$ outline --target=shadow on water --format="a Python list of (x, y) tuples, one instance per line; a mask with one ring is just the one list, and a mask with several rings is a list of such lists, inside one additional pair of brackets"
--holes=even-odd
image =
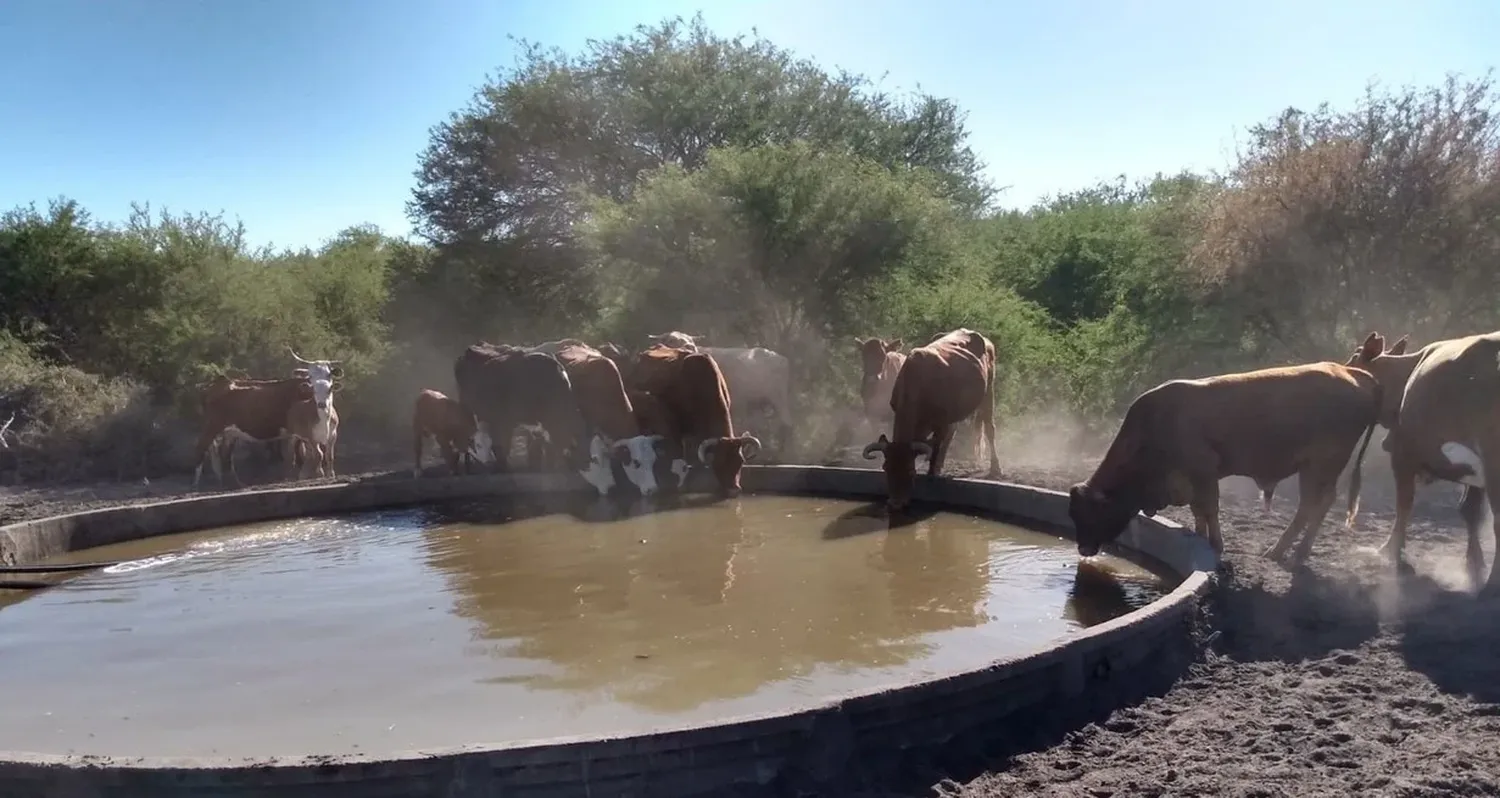
[(915, 506), (904, 511), (891, 513), (882, 501), (857, 506), (842, 513), (827, 524), (821, 532), (822, 539), (830, 541), (879, 532), (893, 531), (913, 526), (934, 516), (938, 511), (932, 508)]

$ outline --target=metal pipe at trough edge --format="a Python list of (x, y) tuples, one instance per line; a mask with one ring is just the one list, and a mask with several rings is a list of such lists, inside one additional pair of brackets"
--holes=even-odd
[[(896, 760), (903, 749), (940, 746), (961, 735), (1014, 736), (1040, 723), (1069, 724), (1135, 699), (1148, 687), (1161, 689), (1185, 669), (1194, 652), (1200, 603), (1211, 587), (1218, 560), (1205, 540), (1164, 519), (1137, 518), (1119, 543), (1185, 577), (1174, 590), (1144, 608), (1061, 639), (1048, 648), (969, 671), (910, 681), (792, 709), (700, 725), (649, 728), (625, 737), (518, 741), (381, 757), (315, 754), (259, 760), (229, 757), (180, 759), (0, 752), (0, 796), (176, 796), (208, 791), (224, 796), (272, 795), (291, 786), (334, 798), (401, 795), (576, 794), (586, 787), (590, 795), (708, 795), (775, 782), (814, 785), (836, 781), (856, 762)], [(525, 473), (364, 482), (207, 495), (42, 519), (0, 527), (0, 561), (23, 564), (74, 550), (148, 536), (303, 515), (326, 514), (513, 493), (572, 491), (579, 483), (570, 476)], [(983, 479), (918, 479), (916, 499), (1028, 519), (1067, 532), (1066, 494)], [(747, 492), (819, 493), (876, 498), (884, 495), (883, 472), (864, 469), (781, 465), (746, 467), (742, 481)]]

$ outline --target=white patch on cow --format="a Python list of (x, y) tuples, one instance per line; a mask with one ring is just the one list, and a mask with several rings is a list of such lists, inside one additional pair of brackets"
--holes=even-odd
[(614, 486), (614, 476), (609, 457), (610, 453), (610, 447), (601, 436), (596, 434), (590, 441), (590, 458), (588, 468), (579, 471), (580, 475), (603, 496)]
[(495, 458), (493, 441), (486, 426), (480, 422), (471, 438), (471, 450), (478, 461), (482, 463), (492, 462)]
[(1453, 464), (1467, 466), (1473, 471), (1473, 475), (1462, 479), (1460, 483), (1483, 489), (1485, 485), (1484, 479), (1483, 462), (1479, 455), (1471, 449), (1461, 444), (1454, 442), (1446, 442), (1441, 447), (1442, 454)]
[(689, 472), (689, 467), (686, 461), (682, 458), (678, 458), (673, 461), (670, 468), (670, 472), (678, 476), (678, 486), (679, 490), (685, 483)]
[(657, 455), (655, 446), (662, 436), (656, 435), (640, 435), (615, 442), (613, 446), (624, 448), (629, 459), (622, 465), (629, 481), (636, 486), (643, 496), (650, 496), (656, 493), (658, 488), (654, 470)]

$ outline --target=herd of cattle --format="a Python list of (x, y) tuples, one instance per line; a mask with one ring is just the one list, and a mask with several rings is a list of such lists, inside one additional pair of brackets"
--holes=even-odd
[[(1437, 341), (1408, 354), (1406, 337), (1390, 346), (1373, 331), (1343, 364), (1330, 361), (1162, 383), (1136, 397), (1098, 468), (1068, 493), (1080, 556), (1092, 556), (1121, 534), (1139, 511), (1151, 515), (1168, 506), (1190, 506), (1197, 529), (1220, 553), (1219, 480), (1230, 475), (1253, 479), (1269, 504), (1275, 485), (1294, 474), (1299, 480), (1298, 510), (1280, 538), (1263, 556), (1280, 559), (1295, 541), (1297, 561), (1305, 560), (1337, 495), (1337, 480), (1359, 444), (1349, 484), (1347, 524), (1357, 515), (1361, 464), (1376, 426), (1389, 430), (1384, 442), (1396, 481), (1397, 509), (1393, 529), (1381, 551), (1399, 563), (1417, 481), (1444, 480), (1465, 486), (1459, 509), (1468, 529), (1468, 566), (1477, 584), (1485, 567), (1478, 538), (1489, 482), (1500, 478), (1500, 332)], [(683, 487), (691, 466), (706, 467), (723, 495), (739, 494), (741, 466), (762, 451), (761, 439), (743, 431), (755, 410), (769, 410), (780, 442), (791, 440), (790, 368), (786, 357), (764, 348), (703, 347), (703, 338), (675, 331), (656, 335), (636, 354), (609, 342), (596, 347), (572, 338), (526, 346), (481, 343), (467, 347), (454, 362), (456, 398), (428, 388), (416, 397), (412, 423), (414, 476), (420, 476), (424, 440), (432, 437), (455, 474), (483, 462), (505, 471), (513, 434), (522, 430), (530, 468), (575, 471), (603, 495), (616, 488), (616, 467), (643, 496)], [(973, 424), (977, 459), (988, 451), (988, 477), (1001, 476), (994, 438), (995, 345), (983, 335), (961, 327), (902, 354), (903, 340), (859, 339), (861, 421), (883, 431), (862, 450), (865, 459), (883, 458), (889, 508), (900, 512), (910, 501), (918, 456), (926, 456), (929, 476), (940, 475), (958, 425)], [(308, 360), (289, 350), (298, 365), (287, 379), (218, 378), (205, 387), (194, 487), (209, 453), (219, 479), (237, 441), (283, 441), (288, 468), (333, 475), (339, 420), (333, 401), (342, 373), (338, 360)], [(1485, 593), (1500, 590), (1500, 568), (1484, 584)], [(1500, 516), (1500, 501), (1492, 491), (1489, 506)]]

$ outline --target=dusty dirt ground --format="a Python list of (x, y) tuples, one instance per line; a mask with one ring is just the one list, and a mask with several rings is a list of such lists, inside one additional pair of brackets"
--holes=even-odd
[[(1211, 608), (1216, 632), (1189, 673), (1168, 691), (1029, 752), (927, 768), (898, 784), (870, 785), (856, 791), (868, 796), (1284, 796), (1300, 798), (1335, 795), (1452, 796), (1500, 795), (1500, 714), (1500, 607), (1469, 594), (1463, 567), (1463, 530), (1456, 511), (1456, 491), (1441, 487), (1425, 487), (1406, 551), (1417, 572), (1398, 581), (1372, 553), (1390, 527), (1389, 473), (1367, 466), (1365, 503), (1355, 533), (1328, 522), (1306, 569), (1293, 570), (1261, 560), (1258, 554), (1279, 534), (1295, 508), (1295, 492), (1282, 488), (1268, 516), (1245, 485), (1226, 484), (1223, 517), (1227, 566)], [(148, 483), (0, 489), (0, 523), (96, 507), (161, 499), (186, 492), (191, 475)], [(1092, 462), (1025, 467), (1009, 461), (1001, 449), (1007, 480), (1062, 489), (1087, 474)], [(409, 463), (376, 454), (344, 452), (338, 481), (409, 478)], [(972, 463), (949, 461), (956, 475), (977, 473)], [(1184, 508), (1164, 513), (1178, 522), (1191, 522)], [(846, 464), (873, 467), (855, 455)], [(1372, 445), (1371, 464), (1384, 459)]]

